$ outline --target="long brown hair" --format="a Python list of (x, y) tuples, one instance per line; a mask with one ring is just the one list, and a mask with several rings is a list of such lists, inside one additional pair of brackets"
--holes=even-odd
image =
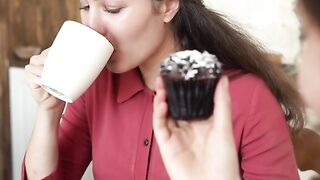
[(299, 4), (297, 5), (302, 5), (302, 6), (305, 10), (305, 11), (314, 22), (318, 24), (318, 25), (320, 29), (320, 13), (319, 9), (320, 5), (320, 1), (318, 0), (299, 0), (298, 2)]
[[(283, 107), (288, 124), (295, 130), (302, 128), (304, 124), (304, 109), (303, 104), (298, 92), (294, 87), (291, 81), (280, 68), (269, 61), (263, 48), (252, 40), (239, 28), (231, 23), (228, 19), (216, 12), (205, 7), (202, 0), (180, 0), (180, 8), (173, 20), (172, 25), (172, 29), (178, 42), (179, 42), (183, 49), (196, 49), (203, 52), (205, 50), (216, 55), (219, 59), (227, 68), (240, 69), (245, 72), (252, 73), (263, 79), (279, 102)], [(160, 2), (164, 0), (153, 0)]]

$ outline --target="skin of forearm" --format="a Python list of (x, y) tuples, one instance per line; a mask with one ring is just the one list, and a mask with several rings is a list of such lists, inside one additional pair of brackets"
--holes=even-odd
[(46, 110), (39, 107), (37, 112), (35, 125), (33, 130), (31, 139), (27, 150), (25, 162), (28, 179), (32, 180), (35, 179), (42, 179), (50, 174), (56, 169), (58, 161), (58, 132), (60, 120), (63, 109), (61, 107), (49, 110)]

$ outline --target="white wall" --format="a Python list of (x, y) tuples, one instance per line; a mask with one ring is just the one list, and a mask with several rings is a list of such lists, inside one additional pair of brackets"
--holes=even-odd
[[(24, 68), (9, 68), (9, 77), (10, 99), (10, 106), (11, 126), (12, 160), (12, 164), (13, 180), (17, 180), (21, 179), (21, 166), (24, 154), (29, 140), (31, 135), (35, 120), (36, 108), (36, 104), (32, 97), (31, 93), (26, 83), (24, 76)], [(93, 179), (91, 171), (92, 171), (91, 164), (82, 179), (83, 180), (89, 180)]]
[(294, 12), (295, 0), (205, 0), (206, 4), (211, 8), (226, 15), (240, 24), (246, 30), (257, 39), (264, 44), (266, 48), (270, 50), (270, 52), (278, 52), (284, 56), (284, 63), (294, 63), (299, 52), (299, 24), (296, 16)]
[(10, 105), (11, 127), (12, 154), (13, 176), (13, 180), (19, 180), (21, 172), (21, 165), (25, 150), (31, 134), (35, 119), (36, 105), (26, 84), (24, 77), (24, 72), (22, 68), (9, 68), (9, 77), (10, 99)]

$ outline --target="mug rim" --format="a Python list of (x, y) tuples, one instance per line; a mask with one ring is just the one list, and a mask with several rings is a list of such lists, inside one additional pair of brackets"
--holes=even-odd
[(96, 34), (102, 39), (104, 40), (102, 41), (106, 41), (113, 49), (114, 51), (114, 47), (112, 43), (104, 36), (95, 30), (90, 27), (83, 24), (79, 22), (72, 20), (67, 20), (62, 24), (72, 24), (83, 27), (91, 32)]

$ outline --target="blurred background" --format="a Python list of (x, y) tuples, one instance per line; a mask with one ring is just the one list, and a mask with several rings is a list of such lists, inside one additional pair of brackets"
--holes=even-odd
[[(58, 30), (63, 22), (68, 19), (75, 20), (79, 20), (79, 0), (56, 0), (52, 1), (32, 0), (0, 0), (0, 143), (0, 180), (20, 180), (21, 162), (33, 127), (36, 105), (32, 98), (24, 80), (23, 68), (27, 64), (30, 57), (49, 47)], [(255, 38), (266, 48), (271, 60), (278, 64), (291, 76), (294, 78), (296, 73), (296, 66), (299, 62), (300, 40), (299, 24), (294, 11), (294, 0), (270, 0), (266, 1), (246, 0), (204, 0), (207, 6), (225, 15), (248, 32)], [(301, 172), (301, 179), (305, 180), (314, 179), (320, 179), (316, 173), (312, 171)], [(311, 129), (317, 130), (319, 126), (313, 119), (312, 112), (310, 112), (308, 126)], [(93, 179), (91, 173), (91, 168), (90, 166), (83, 178), (85, 180)]]

